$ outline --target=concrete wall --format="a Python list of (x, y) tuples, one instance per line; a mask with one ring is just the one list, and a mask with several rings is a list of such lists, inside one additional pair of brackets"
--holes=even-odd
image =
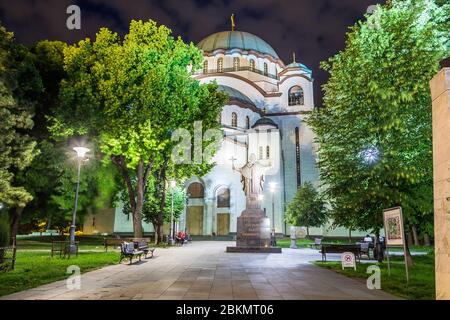
[(94, 214), (89, 214), (84, 218), (83, 229), (83, 233), (88, 234), (101, 234), (105, 233), (108, 234), (112, 234), (114, 229), (114, 216), (115, 208), (110, 208), (108, 209), (104, 209), (98, 210), (98, 212)]
[(434, 179), (434, 221), (435, 225), (436, 281), (436, 298), (441, 300), (444, 299), (450, 299), (450, 101), (449, 97), (450, 93), (450, 67), (447, 62), (447, 67), (445, 67), (431, 80), (430, 84), (433, 104), (432, 108), (433, 118), (433, 157)]

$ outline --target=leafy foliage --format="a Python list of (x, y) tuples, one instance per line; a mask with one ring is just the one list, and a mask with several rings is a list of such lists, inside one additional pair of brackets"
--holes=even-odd
[(65, 70), (69, 76), (62, 83), (60, 92), (61, 106), (53, 120), (52, 130), (55, 136), (69, 137), (75, 134), (86, 135), (92, 142), (97, 144), (106, 161), (111, 161), (120, 171), (129, 196), (130, 207), (133, 214), (133, 222), (135, 237), (142, 237), (142, 211), (144, 204), (144, 194), (149, 176), (155, 174), (160, 184), (157, 188), (163, 192), (167, 173), (171, 171), (168, 165), (171, 151), (175, 143), (171, 141), (171, 133), (178, 128), (190, 128), (196, 120), (207, 120), (205, 128), (212, 123), (209, 119), (216, 119), (225, 99), (223, 94), (216, 92), (215, 85), (203, 85), (192, 78), (192, 71), (201, 68), (202, 54), (193, 44), (185, 44), (180, 38), (174, 39), (166, 26), (157, 26), (155, 22), (131, 21), (129, 32), (122, 41), (118, 35), (105, 28), (99, 31), (93, 43), (89, 38), (65, 49)]
[(42, 84), (38, 73), (27, 49), (15, 43), (12, 33), (6, 31), (4, 27), (0, 26), (0, 137), (0, 201), (11, 207), (23, 207), (33, 198), (23, 186), (15, 184), (13, 180), (16, 173), (21, 171), (28, 167), (37, 153), (36, 148), (36, 143), (29, 134), (34, 124), (32, 120), (36, 98), (42, 90)]
[[(426, 221), (429, 227), (432, 221), (432, 154), (431, 101), (429, 90), (429, 81), (437, 71), (439, 61), (448, 54), (449, 14), (449, 4), (440, 6), (431, 0), (393, 1), (384, 6), (379, 6), (373, 15), (367, 17), (367, 21), (357, 23), (349, 32), (345, 50), (323, 63), (321, 67), (330, 72), (330, 78), (325, 87), (324, 108), (315, 111), (309, 122), (318, 136), (319, 150), (319, 167), (326, 195), (332, 205), (332, 216), (337, 226), (355, 226), (363, 230), (379, 230), (382, 225), (381, 210), (398, 205), (403, 205), (407, 225)], [(368, 155), (369, 150), (377, 152)]]
[(309, 227), (321, 227), (327, 220), (327, 212), (324, 199), (323, 200), (318, 192), (310, 182), (307, 182), (299, 188), (296, 194), (288, 206), (285, 216), (285, 221), (294, 226), (306, 226), (309, 230)]

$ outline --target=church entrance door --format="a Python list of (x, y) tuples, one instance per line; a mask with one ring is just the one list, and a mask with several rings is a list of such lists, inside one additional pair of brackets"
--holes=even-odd
[(187, 209), (187, 221), (186, 225), (188, 232), (188, 234), (193, 235), (202, 235), (203, 233), (203, 206), (189, 206)]
[(221, 214), (217, 214), (217, 235), (220, 236), (224, 236), (229, 234), (230, 220), (230, 214), (228, 213), (223, 213)]

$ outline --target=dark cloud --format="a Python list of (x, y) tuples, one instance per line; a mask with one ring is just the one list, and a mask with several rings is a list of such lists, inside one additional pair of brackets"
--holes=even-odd
[[(285, 63), (292, 61), (292, 53), (296, 52), (297, 60), (312, 68), (315, 81), (316, 105), (321, 103), (321, 93), (320, 86), (327, 80), (327, 74), (319, 69), (319, 63), (344, 48), (345, 34), (350, 26), (363, 17), (369, 5), (383, 2), (378, 0), (216, 0), (209, 1), (201, 0), (122, 0), (15, 0), (0, 2), (0, 21), (9, 30), (14, 32), (19, 42), (30, 44), (40, 39), (61, 40), (72, 43), (87, 37), (93, 37), (100, 27), (107, 27), (121, 34), (125, 34), (131, 19), (154, 20), (171, 28), (176, 36), (180, 35), (186, 41), (198, 42), (211, 33), (230, 29), (230, 14), (235, 13), (237, 29), (254, 33), (270, 43)], [(72, 4), (80, 5), (82, 16), (82, 30), (68, 30), (66, 26), (66, 8)]]

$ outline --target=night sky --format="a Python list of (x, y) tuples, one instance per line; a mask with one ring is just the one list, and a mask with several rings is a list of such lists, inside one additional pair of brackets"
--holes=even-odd
[[(327, 73), (319, 69), (319, 63), (343, 49), (345, 42), (345, 34), (350, 26), (362, 17), (370, 5), (385, 2), (374, 0), (229, 0), (215, 0), (211, 1), (197, 0), (122, 0), (0, 0), (0, 21), (9, 31), (13, 31), (18, 42), (29, 44), (41, 39), (62, 40), (71, 43), (86, 37), (93, 37), (100, 27), (106, 26), (122, 35), (126, 33), (131, 19), (154, 20), (171, 28), (176, 36), (180, 36), (186, 41), (197, 43), (205, 37), (219, 31), (230, 30), (230, 15), (235, 13), (236, 30), (245, 31), (255, 34), (270, 43), (282, 60), (287, 64), (292, 61), (292, 52), (296, 51), (297, 61), (305, 64), (312, 69), (315, 82), (315, 102), (318, 107), (321, 103), (321, 86), (327, 79)], [(72, 4), (77, 4), (81, 9), (81, 30), (67, 30), (66, 25), (67, 14), (65, 9)]]

